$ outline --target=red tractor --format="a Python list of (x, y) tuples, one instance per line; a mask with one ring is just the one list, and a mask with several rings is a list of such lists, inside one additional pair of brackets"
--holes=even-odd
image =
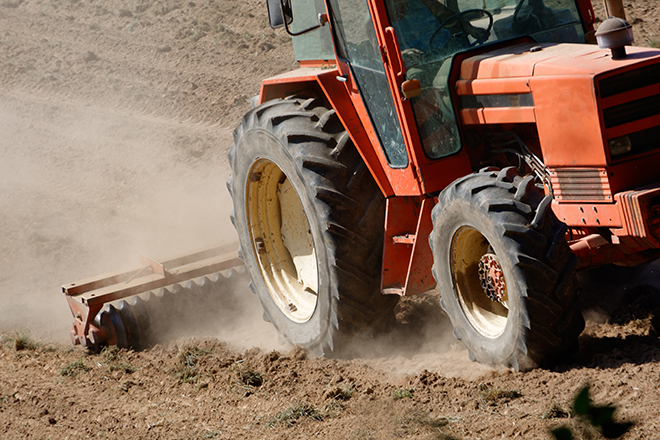
[[(393, 310), (400, 296), (420, 294), (437, 285), (456, 337), (464, 343), (474, 361), (522, 370), (554, 364), (574, 352), (585, 322), (577, 308), (576, 270), (608, 263), (634, 265), (660, 257), (660, 50), (632, 46), (631, 26), (623, 19), (609, 18), (594, 35), (594, 14), (589, 0), (268, 0), (271, 27), (283, 26), (291, 34), (300, 69), (263, 81), (260, 93), (236, 130), (229, 157), (233, 174), (227, 183), (234, 202), (232, 220), (239, 235), (241, 256), (265, 315), (285, 339), (320, 355), (338, 351), (358, 331), (382, 332), (394, 324)], [(111, 319), (93, 321), (97, 308), (74, 324), (73, 340), (90, 342), (89, 335), (114, 337)], [(620, 1), (610, 1), (609, 8), (621, 9)]]

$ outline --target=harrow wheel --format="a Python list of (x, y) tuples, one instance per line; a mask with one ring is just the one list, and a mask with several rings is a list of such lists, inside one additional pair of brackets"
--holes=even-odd
[(577, 338), (584, 327), (584, 321), (576, 306), (577, 296), (576, 268), (578, 259), (569, 249), (564, 237), (567, 227), (556, 219), (550, 207), (550, 200), (534, 185), (533, 176), (519, 177), (514, 167), (499, 171), (485, 170), (457, 180), (442, 192), (432, 214), (434, 228), (430, 240), (434, 258), (433, 272), (442, 296), (441, 304), (452, 322), (455, 336), (469, 349), (471, 359), (487, 364), (525, 370), (541, 366), (549, 366), (566, 358), (578, 349)]
[(303, 346), (315, 354), (337, 353), (354, 333), (376, 328), (380, 330), (394, 322), (393, 311), (397, 299), (380, 294), (380, 276), (384, 230), (384, 198), (334, 111), (320, 98), (290, 98), (266, 102), (248, 112), (234, 134), (234, 144), (228, 157), (233, 172), (227, 184), (234, 203), (232, 219), (239, 237), (241, 255), (251, 276), (251, 286), (263, 305), (264, 319), (271, 322), (289, 343)]

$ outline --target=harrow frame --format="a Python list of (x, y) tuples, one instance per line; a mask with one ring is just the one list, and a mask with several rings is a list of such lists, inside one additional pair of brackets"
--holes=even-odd
[(89, 348), (102, 344), (115, 345), (117, 341), (115, 330), (110, 326), (96, 325), (95, 318), (105, 304), (167, 286), (244, 265), (238, 254), (238, 243), (227, 244), (211, 246), (165, 260), (155, 261), (140, 255), (141, 268), (123, 272), (117, 272), (95, 277), (64, 285), (62, 289), (74, 317), (74, 321), (70, 334), (73, 344)]

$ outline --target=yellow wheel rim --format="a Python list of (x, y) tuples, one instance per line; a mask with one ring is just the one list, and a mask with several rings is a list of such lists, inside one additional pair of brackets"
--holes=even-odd
[(309, 320), (313, 314), (316, 307), (318, 295), (318, 270), (312, 234), (307, 217), (299, 197), (290, 181), (281, 169), (274, 163), (264, 158), (253, 164), (247, 184), (247, 215), (253, 251), (256, 257), (262, 277), (273, 300), (284, 314), (293, 321), (301, 323)]
[(479, 263), (485, 255), (491, 254), (489, 242), (480, 232), (470, 226), (464, 226), (457, 230), (452, 240), (451, 249), (451, 270), (454, 288), (463, 311), (470, 324), (482, 335), (489, 338), (495, 338), (503, 333), (507, 323), (508, 315), (508, 293), (504, 290), (502, 301), (491, 300), (482, 286), (479, 275)]

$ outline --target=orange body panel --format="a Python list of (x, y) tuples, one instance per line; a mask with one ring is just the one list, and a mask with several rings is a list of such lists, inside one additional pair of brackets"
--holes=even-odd
[(600, 128), (597, 106), (591, 76), (536, 77), (529, 79), (534, 99), (538, 131), (545, 164), (549, 167), (590, 166), (595, 167), (608, 165)]
[(428, 238), (432, 230), (431, 211), (433, 207), (437, 202), (437, 198), (396, 197), (387, 199), (385, 239), (381, 285), (381, 290), (386, 294), (413, 295), (427, 291), (436, 285), (431, 270), (433, 263), (433, 257), (430, 247)]
[(559, 203), (553, 200), (553, 210), (558, 218), (569, 226), (574, 227), (583, 227), (587, 226), (594, 227), (599, 227), (620, 228), (622, 224), (619, 209), (615, 203), (603, 204), (577, 203)]
[(262, 82), (259, 101), (260, 104), (270, 100), (292, 95), (312, 89), (317, 82), (317, 75), (323, 70), (318, 67), (302, 67), (299, 69), (284, 73), (280, 75), (267, 79)]
[(527, 77), (520, 77), (522, 78), (482, 79), (459, 80), (455, 83), (458, 96), (497, 94), (521, 94), (530, 93), (529, 81)]
[(536, 122), (535, 112), (533, 107), (503, 107), (499, 108), (488, 108), (462, 109), (460, 114), (462, 121), (465, 125), (492, 124), (521, 123), (532, 123)]
[[(495, 105), (460, 109), (461, 121), (469, 130), (479, 126), (500, 127), (507, 131), (520, 122), (533, 127), (541, 158), (548, 171), (554, 198), (552, 207), (558, 218), (574, 229), (593, 232), (601, 228), (610, 228), (615, 245), (600, 259), (588, 253), (599, 252), (602, 246), (591, 246), (599, 240), (575, 243), (575, 248), (593, 264), (616, 261), (640, 262), (644, 259), (631, 256), (643, 249), (657, 248), (660, 244), (647, 230), (657, 231), (658, 206), (650, 208), (649, 193), (657, 198), (657, 191), (636, 190), (645, 185), (656, 184), (660, 176), (660, 152), (650, 147), (634, 156), (626, 155), (617, 160), (610, 158), (608, 140), (660, 126), (660, 115), (649, 109), (634, 110), (636, 102), (641, 100), (649, 108), (649, 97), (660, 95), (660, 83), (636, 87), (625, 82), (624, 73), (659, 63), (660, 51), (646, 48), (627, 47), (628, 57), (613, 61), (610, 52), (593, 45), (541, 44), (527, 42), (467, 57), (460, 66), (460, 76), (456, 83), (456, 96), (511, 95), (511, 106), (506, 99), (491, 100)], [(601, 98), (600, 84), (608, 89)], [(616, 76), (613, 80), (606, 85), (608, 78)]]

